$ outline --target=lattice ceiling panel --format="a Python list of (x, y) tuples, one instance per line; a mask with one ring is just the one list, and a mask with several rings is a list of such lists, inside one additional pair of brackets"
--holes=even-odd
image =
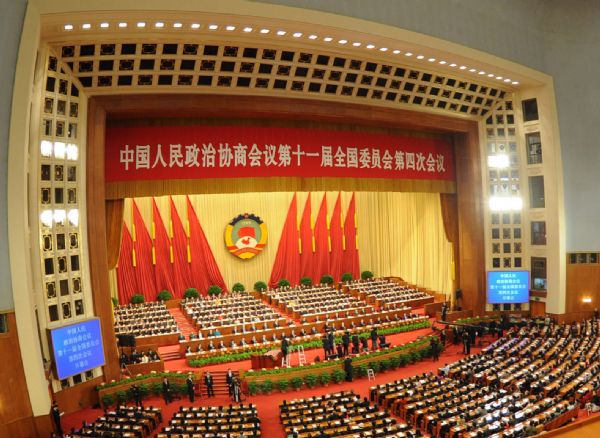
[(326, 52), (318, 52), (313, 48), (293, 48), (225, 43), (174, 42), (154, 41), (149, 39), (142, 41), (97, 41), (93, 43), (65, 44), (52, 47), (53, 52), (68, 65), (85, 90), (91, 94), (112, 94), (124, 92), (176, 92), (281, 95), (368, 103), (374, 105), (394, 106), (425, 111), (434, 111), (478, 119), (487, 114), (504, 98), (507, 91), (500, 88), (478, 83), (472, 80), (401, 65)]

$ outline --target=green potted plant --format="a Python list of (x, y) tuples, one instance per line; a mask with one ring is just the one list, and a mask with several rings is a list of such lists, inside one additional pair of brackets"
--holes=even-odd
[(127, 399), (127, 395), (126, 391), (122, 390), (120, 390), (116, 392), (116, 397), (117, 401), (119, 404), (123, 404), (126, 403)]
[(217, 296), (221, 295), (222, 291), (221, 287), (220, 287), (217, 285), (212, 285), (208, 288), (208, 292), (207, 292), (209, 296)]
[(382, 371), (383, 372), (388, 370), (391, 369), (391, 365), (390, 360), (389, 360), (386, 359), (379, 362), (380, 371)]
[(285, 379), (282, 379), (277, 381), (277, 386), (280, 392), (286, 392), (288, 389), (290, 385), (290, 384), (289, 380)]
[(319, 377), (319, 381), (321, 385), (326, 386), (330, 384), (332, 377), (330, 373), (328, 372), (322, 372)]
[(321, 277), (320, 282), (321, 284), (325, 284), (330, 286), (333, 285), (334, 281), (334, 277), (328, 274), (326, 274)]
[(257, 395), (260, 391), (260, 386), (258, 382), (256, 381), (250, 381), (248, 384), (248, 390), (250, 395)]
[(312, 279), (309, 277), (302, 277), (300, 280), (300, 285), (307, 287), (313, 286), (312, 285)]
[(367, 367), (365, 364), (361, 364), (356, 367), (354, 367), (354, 373), (355, 377), (360, 378), (362, 378), (366, 376), (367, 374)]
[(184, 294), (184, 298), (187, 299), (194, 299), (199, 298), (200, 295), (196, 288), (189, 288), (185, 290)]
[(288, 287), (290, 286), (290, 282), (286, 279), (280, 279), (278, 283), (278, 287)]
[(157, 301), (161, 301), (161, 302), (173, 299), (173, 297), (170, 291), (166, 290), (162, 290), (157, 296)]
[(400, 357), (398, 356), (394, 356), (390, 358), (390, 367), (391, 369), (395, 369), (399, 367), (400, 365)]
[(410, 358), (408, 353), (404, 353), (406, 354), (400, 354), (402, 355), (398, 356), (399, 360), (399, 367), (404, 367), (408, 364), (410, 363)]
[(102, 397), (102, 402), (105, 408), (113, 405), (115, 401), (115, 399), (114, 395), (109, 393), (110, 394), (104, 394)]
[(364, 280), (368, 280), (373, 278), (374, 276), (372, 272), (367, 270), (361, 273), (361, 279)]
[(308, 388), (312, 388), (316, 386), (318, 379), (317, 375), (313, 374), (309, 374), (304, 377), (304, 382)]
[(258, 292), (266, 291), (268, 287), (266, 283), (263, 281), (256, 281), (254, 285), (254, 290)]
[(144, 295), (140, 294), (136, 294), (131, 297), (131, 304), (141, 304), (145, 302), (145, 298)]
[(114, 297), (111, 297), (111, 302), (112, 300), (113, 307), (117, 307), (119, 304), (118, 298)]
[(345, 377), (345, 373), (342, 369), (338, 368), (339, 369), (335, 369), (332, 373), (332, 378), (334, 382), (338, 384), (344, 381)]
[(232, 290), (234, 292), (244, 292), (245, 290), (245, 286), (241, 283), (238, 282), (233, 285)]
[(263, 380), (261, 387), (261, 392), (264, 394), (269, 394), (273, 391), (273, 387), (274, 385), (272, 380), (268, 379), (264, 381)]
[(160, 396), (162, 393), (162, 382), (158, 381), (159, 382), (153, 382), (151, 385), (152, 393), (157, 396)]
[(139, 387), (140, 392), (142, 399), (147, 397), (150, 393), (151, 390), (150, 385), (146, 384), (141, 384)]
[(353, 280), (353, 277), (351, 273), (347, 272), (341, 276), (341, 281), (345, 283)]
[(303, 383), (302, 378), (298, 377), (293, 377), (290, 382), (292, 387), (297, 391), (302, 387)]
[(376, 373), (380, 371), (380, 363), (377, 361), (370, 361), (372, 362), (368, 362), (368, 368), (373, 369), (374, 372)]

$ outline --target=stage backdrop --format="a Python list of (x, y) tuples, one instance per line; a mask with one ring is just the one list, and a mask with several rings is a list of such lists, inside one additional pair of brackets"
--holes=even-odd
[[(452, 244), (447, 241), (444, 230), (439, 194), (423, 193), (393, 193), (355, 192), (358, 230), (358, 245), (360, 257), (360, 270), (372, 270), (376, 276), (399, 276), (410, 282), (441, 292), (448, 293), (452, 292), (453, 266)], [(268, 283), (289, 206), (294, 194), (289, 192), (250, 193), (189, 196), (224, 279), (229, 289), (235, 282), (242, 282), (249, 290), (258, 279)], [(224, 243), (224, 231), (227, 224), (236, 216), (245, 213), (252, 213), (260, 217), (267, 226), (269, 239), (263, 251), (250, 260), (243, 260), (230, 254)], [(338, 192), (311, 192), (312, 210), (315, 219), (325, 193), (327, 197), (327, 208), (330, 219), (338, 196)], [(152, 198), (136, 198), (135, 201), (148, 230), (152, 228)], [(157, 197), (156, 202), (165, 226), (169, 227), (169, 197)], [(187, 217), (186, 196), (173, 196), (174, 203), (182, 220)], [(133, 211), (131, 199), (126, 199), (124, 213), (125, 224), (131, 229)], [(345, 217), (352, 193), (341, 192), (342, 221)], [(309, 193), (297, 193), (298, 215), (302, 212)]]

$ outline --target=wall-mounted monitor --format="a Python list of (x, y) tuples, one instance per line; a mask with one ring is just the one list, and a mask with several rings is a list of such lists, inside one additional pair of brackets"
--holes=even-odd
[(528, 271), (489, 271), (487, 277), (487, 298), (489, 304), (504, 304), (529, 303), (530, 275)]
[(91, 319), (78, 323), (49, 330), (49, 334), (51, 342), (54, 359), (56, 374), (59, 380), (87, 371), (105, 364), (105, 360), (102, 339), (100, 323), (99, 319)]

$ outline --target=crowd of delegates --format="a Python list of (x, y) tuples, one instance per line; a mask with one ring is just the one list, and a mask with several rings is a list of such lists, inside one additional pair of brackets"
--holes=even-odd
[(600, 320), (590, 320), (567, 325), (547, 324), (536, 324), (532, 321), (525, 321), (508, 329), (505, 335), (477, 354), (439, 368), (439, 375), (427, 374), (372, 387), (371, 399), (396, 413), (421, 430), (434, 436), (446, 437), (463, 432), (470, 436), (485, 437), (501, 432), (503, 437), (534, 435), (545, 429), (557, 427), (576, 417), (579, 408), (585, 407), (593, 411), (599, 401), (600, 381)]
[(151, 435), (162, 421), (161, 409), (151, 407), (133, 407), (119, 406), (113, 411), (105, 410), (104, 414), (92, 423), (83, 422), (81, 429), (74, 428), (64, 437), (71, 438), (95, 437), (118, 438), (143, 438)]
[(417, 437), (416, 431), (405, 424), (400, 424), (386, 411), (380, 411), (377, 405), (372, 405), (367, 398), (362, 399), (351, 391), (337, 393), (297, 400), (285, 401), (280, 405), (280, 418), (287, 436), (295, 438), (314, 437), (352, 436), (371, 437)]
[(151, 303), (131, 304), (115, 307), (114, 312), (114, 325), (116, 334), (132, 334), (137, 337), (164, 335), (178, 333), (179, 329), (174, 318), (169, 312), (164, 303), (160, 302), (149, 302)]
[(139, 352), (134, 347), (128, 355), (125, 350), (123, 350), (120, 356), (120, 365), (122, 369), (126, 365), (133, 364), (146, 363), (153, 362), (161, 360), (157, 352), (151, 349), (147, 351)]
[[(325, 325), (325, 332), (321, 339), (325, 359), (345, 357), (351, 354), (357, 354), (361, 352), (375, 351), (380, 348), (386, 348), (390, 346), (386, 339), (385, 335), (378, 335), (378, 325), (369, 325), (370, 331), (367, 336), (359, 336), (357, 331), (351, 334), (349, 330), (345, 330), (336, 344), (336, 330), (332, 327)], [(369, 339), (372, 345), (369, 348)]]
[(385, 278), (378, 278), (365, 281), (358, 280), (349, 282), (344, 284), (349, 290), (356, 290), (365, 295), (369, 302), (377, 302), (379, 307), (385, 309), (389, 308), (410, 307), (412, 303), (429, 299), (433, 302), (433, 297), (425, 292), (419, 290), (408, 286), (404, 286)]
[(344, 316), (349, 313), (354, 314), (365, 313), (373, 309), (364, 302), (354, 297), (344, 294), (328, 285), (318, 285), (307, 287), (298, 286), (294, 288), (285, 287), (271, 290), (267, 292), (267, 296), (279, 303), (285, 304), (287, 313), (294, 313), (300, 315), (304, 318), (318, 316), (323, 316), (338, 312), (344, 312)]
[(183, 312), (193, 321), (198, 331), (198, 335), (191, 338), (201, 339), (205, 337), (218, 337), (227, 333), (251, 333), (279, 326), (282, 321), (281, 315), (257, 299), (245, 292), (232, 292), (222, 297), (207, 296), (194, 299), (182, 300), (181, 304)]
[(238, 405), (198, 407), (180, 407), (169, 422), (168, 426), (162, 429), (156, 438), (183, 438), (200, 437), (204, 438), (215, 437), (261, 437), (260, 422), (255, 405), (251, 404), (247, 405), (240, 404)]

